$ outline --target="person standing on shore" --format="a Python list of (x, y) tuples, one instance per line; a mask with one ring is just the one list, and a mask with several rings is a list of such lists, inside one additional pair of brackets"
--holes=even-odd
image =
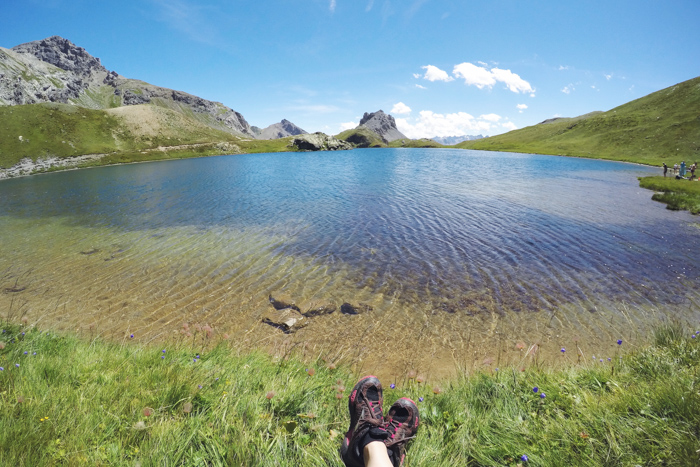
[(674, 171), (674, 175), (677, 175), (678, 173), (678, 168), (679, 168), (677, 163), (675, 163), (673, 167)]
[(680, 165), (680, 175), (681, 177), (685, 177), (686, 170), (686, 166), (685, 161), (682, 161)]
[(668, 166), (664, 163), (663, 164), (663, 174), (665, 178), (667, 175)]

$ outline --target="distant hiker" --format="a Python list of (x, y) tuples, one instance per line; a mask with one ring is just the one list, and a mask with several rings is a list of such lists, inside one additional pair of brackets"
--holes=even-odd
[(674, 175), (678, 174), (678, 170), (679, 168), (677, 163), (675, 163), (673, 167), (674, 171)]
[(665, 178), (667, 175), (668, 166), (664, 163), (663, 164), (663, 174)]
[(690, 180), (691, 180), (695, 177), (696, 163), (693, 163), (690, 167), (691, 177), (690, 175)]
[(680, 175), (681, 177), (685, 177), (686, 169), (686, 165), (684, 161), (682, 161), (680, 165)]

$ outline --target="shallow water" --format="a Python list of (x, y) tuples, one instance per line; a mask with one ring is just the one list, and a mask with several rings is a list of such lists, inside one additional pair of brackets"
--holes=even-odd
[[(218, 337), (225, 333), (243, 346), (264, 346), (279, 354), (296, 347), (310, 355), (354, 362), (362, 370), (400, 376), (411, 368), (435, 378), (453, 373), (456, 368), (491, 368), (533, 360), (525, 355), (532, 344), (539, 344), (536, 360), (555, 362), (593, 356), (615, 356), (619, 337), (632, 345), (645, 339), (654, 325), (669, 317), (697, 324), (700, 318), (697, 289), (700, 270), (694, 257), (700, 233), (695, 218), (651, 201), (651, 192), (638, 187), (637, 177), (657, 173), (656, 169), (621, 163), (547, 156), (442, 149), (374, 149), (329, 153), (296, 153), (241, 155), (99, 168), (14, 179), (0, 182), (0, 309), (16, 319), (23, 314), (32, 322), (120, 338), (133, 332), (138, 340), (175, 338), (184, 323), (210, 325)], [(310, 319), (307, 326), (290, 336), (260, 321), (270, 309), (268, 294), (298, 304), (303, 311), (322, 304), (364, 303), (373, 309), (356, 317), (335, 313)]]

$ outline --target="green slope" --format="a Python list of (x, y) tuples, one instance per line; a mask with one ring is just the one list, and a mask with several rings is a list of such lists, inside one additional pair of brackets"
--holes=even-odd
[(98, 110), (64, 104), (33, 104), (17, 106), (0, 106), (0, 168), (9, 168), (24, 158), (37, 159), (50, 156), (64, 158), (88, 154), (109, 154), (99, 161), (92, 161), (92, 165), (245, 152), (274, 152), (288, 150), (289, 139), (260, 141), (239, 137), (228, 132), (215, 129), (181, 112), (156, 105), (143, 105), (123, 107), (107, 110)]
[(485, 139), (460, 143), (456, 147), (469, 149), (509, 151), (597, 158), (633, 162), (659, 166), (664, 162), (670, 165), (681, 160), (692, 161), (700, 160), (700, 76), (678, 84), (623, 105), (606, 112), (591, 114), (571, 119), (559, 119), (550, 123), (540, 124)]

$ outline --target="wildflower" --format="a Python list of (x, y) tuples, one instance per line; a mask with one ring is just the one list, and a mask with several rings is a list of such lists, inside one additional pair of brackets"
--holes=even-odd
[(270, 391), (266, 394), (266, 398), (269, 400), (273, 398), (276, 394), (274, 391)]
[(134, 339), (132, 338), (134, 338), (134, 334), (130, 334), (130, 338)]
[(315, 369), (313, 368), (308, 368), (306, 371), (309, 376), (313, 376), (315, 373)]
[(144, 422), (142, 421), (138, 421), (140, 422), (136, 422), (134, 426), (134, 429), (138, 430), (142, 430), (146, 428), (146, 426)]
[(154, 412), (154, 409), (153, 409), (149, 407), (145, 407), (143, 410), (143, 415), (147, 417), (151, 416)]
[(166, 356), (161, 356), (161, 359), (164, 359), (165, 357)]
[(696, 335), (694, 334), (690, 337), (694, 339), (695, 337), (696, 339)]
[(498, 372), (499, 370), (499, 368), (495, 368), (495, 371)]
[(420, 384), (424, 382), (425, 382), (425, 377), (422, 375), (420, 375), (416, 377), (416, 382), (418, 382)]
[(617, 340), (617, 344), (620, 345), (621, 345), (623, 341), (621, 340)]
[(6, 345), (5, 342), (0, 341), (0, 350), (5, 348)]
[(202, 385), (200, 385), (202, 384), (198, 385), (198, 389), (202, 389)]
[(603, 361), (602, 357), (600, 360), (601, 364)]
[(562, 347), (561, 350), (562, 353), (566, 353), (564, 352), (566, 351), (564, 347)]
[(607, 359), (610, 363), (611, 359), (609, 356)]
[(397, 386), (393, 383), (391, 383), (390, 386), (391, 389), (395, 389), (396, 387)]
[(4, 368), (2, 367), (0, 367), (0, 371), (4, 371)]
[(442, 391), (440, 387), (439, 386), (435, 386), (433, 389), (433, 393), (436, 394), (436, 395), (441, 393)]
[(336, 398), (338, 399), (342, 399), (343, 398), (343, 394), (341, 392), (337, 392), (336, 394)]
[(536, 393), (538, 392), (539, 388), (537, 387), (533, 387), (533, 392)]
[(419, 397), (419, 402), (423, 402), (424, 400), (424, 398), (423, 397)]
[(332, 370), (336, 369), (336, 365), (333, 363), (331, 363), (327, 365), (327, 368), (331, 370)]
[(164, 355), (166, 353), (166, 349), (163, 349), (162, 352)]
[(18, 364), (17, 362), (15, 365), (16, 368), (19, 368), (20, 366), (19, 362)]
[(528, 462), (529, 459), (527, 455), (523, 454), (520, 459), (525, 462)]
[(546, 395), (543, 391), (540, 395), (541, 400), (542, 399), (546, 398)]
[(413, 379), (416, 378), (417, 372), (414, 370), (410, 370), (407, 375), (407, 376), (409, 379)]
[(18, 404), (19, 403), (23, 403), (25, 402), (25, 398), (23, 396), (19, 396), (17, 399)]
[(24, 351), (24, 355), (28, 355), (28, 351)]
[(33, 352), (34, 357), (37, 353), (35, 352)]

